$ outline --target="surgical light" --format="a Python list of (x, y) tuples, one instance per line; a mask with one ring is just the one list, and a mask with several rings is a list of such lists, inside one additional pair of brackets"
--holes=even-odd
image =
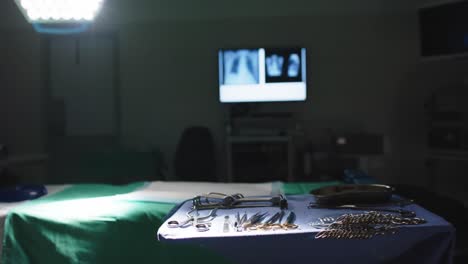
[(52, 24), (75, 23), (91, 22), (99, 12), (103, 4), (104, 0), (15, 0), (16, 3), (25, 17), (31, 23)]

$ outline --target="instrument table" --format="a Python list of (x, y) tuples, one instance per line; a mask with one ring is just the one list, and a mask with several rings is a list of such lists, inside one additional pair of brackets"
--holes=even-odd
[[(246, 211), (249, 217), (257, 212), (268, 212), (270, 217), (281, 209), (270, 207), (228, 209), (221, 209), (217, 211), (217, 217), (212, 221), (210, 230), (203, 232), (197, 231), (195, 227), (191, 226), (184, 228), (169, 228), (167, 222), (173, 220), (182, 221), (188, 218), (186, 214), (191, 208), (192, 204), (191, 200), (183, 203), (172, 211), (158, 230), (158, 240), (164, 243), (180, 244), (193, 244), (213, 251), (236, 263), (301, 263), (305, 262), (325, 263), (451, 263), (455, 238), (455, 230), (452, 225), (442, 218), (414, 203), (403, 208), (416, 212), (417, 217), (426, 219), (427, 223), (421, 225), (407, 226), (401, 226), (396, 234), (379, 235), (369, 239), (316, 239), (315, 236), (320, 230), (308, 224), (323, 217), (336, 217), (343, 214), (352, 213), (362, 213), (367, 211), (343, 209), (328, 209), (318, 208), (308, 209), (308, 205), (315, 200), (312, 195), (295, 195), (287, 197), (289, 206), (285, 218), (290, 210), (295, 212), (297, 218), (295, 224), (299, 225), (299, 229), (289, 230), (261, 230), (237, 232), (231, 225), (228, 233), (223, 228), (225, 216), (229, 214), (229, 220), (233, 222), (237, 213), (244, 214)], [(199, 211), (201, 216), (207, 214), (209, 210)]]

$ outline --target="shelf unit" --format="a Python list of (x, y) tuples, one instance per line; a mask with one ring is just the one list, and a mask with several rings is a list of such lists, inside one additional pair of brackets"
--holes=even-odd
[(227, 136), (227, 173), (229, 182), (246, 182), (281, 181), (293, 181), (294, 161), (294, 150), (293, 141), (291, 136)]

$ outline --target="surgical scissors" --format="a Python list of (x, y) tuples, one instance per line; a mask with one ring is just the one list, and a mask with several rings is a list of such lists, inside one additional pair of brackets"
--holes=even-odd
[[(187, 213), (187, 219), (183, 221), (180, 222), (176, 220), (167, 221), (169, 222), (167, 224), (169, 228), (183, 228), (187, 227), (191, 225), (196, 227), (198, 231), (198, 229), (204, 229), (209, 227), (209, 222), (213, 220), (216, 216), (216, 213), (217, 209), (214, 209), (209, 212), (206, 216), (199, 217), (197, 209), (193, 209), (188, 212)], [(194, 213), (195, 211), (195, 215), (191, 215)], [(206, 231), (208, 230), (204, 230), (202, 231)]]

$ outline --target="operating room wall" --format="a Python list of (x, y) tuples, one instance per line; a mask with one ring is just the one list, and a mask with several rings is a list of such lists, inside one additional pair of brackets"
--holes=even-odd
[[(41, 128), (37, 132), (35, 128), (40, 128), (42, 118), (41, 114), (41, 93), (40, 72), (35, 69), (40, 69), (40, 48), (38, 36), (27, 32), (19, 33), (7, 32), (2, 35), (7, 37), (7, 41), (2, 41), (2, 55), (1, 59), (2, 67), (2, 97), (4, 97), (4, 111), (2, 114), (5, 121), (4, 125), (16, 127), (16, 131), (7, 130), (7, 134), (8, 139), (14, 139), (15, 151), (22, 153), (41, 149), (43, 147), (39, 140), (43, 134)], [(34, 135), (31, 135), (30, 130), (34, 129)]]
[[(417, 42), (416, 15), (349, 15), (263, 18), (247, 18), (188, 20), (162, 20), (136, 23), (109, 27), (118, 32), (120, 45), (120, 66), (122, 121), (122, 140), (125, 144), (143, 149), (155, 146), (162, 149), (170, 166), (169, 179), (173, 176), (172, 163), (177, 143), (184, 128), (190, 125), (205, 125), (213, 131), (217, 148), (218, 172), (222, 180), (225, 174), (224, 125), (225, 106), (218, 102), (217, 79), (217, 51), (220, 47), (299, 44), (305, 46), (309, 53), (309, 98), (306, 103), (290, 104), (266, 104), (264, 108), (280, 111), (293, 111), (311, 140), (320, 141), (328, 129), (343, 131), (360, 131), (382, 133), (390, 138), (391, 151), (384, 159), (375, 164), (374, 176), (385, 181), (424, 182), (423, 102), (419, 90), (425, 90), (418, 80), (424, 75), (416, 72)], [(2, 106), (3, 117), (8, 119), (8, 140), (15, 153), (36, 153), (44, 150), (43, 125), (40, 82), (40, 44), (38, 35), (31, 30), (19, 30), (2, 43), (2, 56), (7, 56), (2, 65), (13, 65), (8, 72), (9, 90), (2, 89), (9, 103)], [(13, 89), (12, 83), (23, 88)]]
[[(16, 157), (21, 157), (45, 153), (44, 128), (43, 95), (40, 68), (40, 37), (32, 30), (0, 30), (2, 38), (0, 46), (0, 122), (0, 142), (7, 145), (11, 156)], [(20, 166), (12, 165), (12, 172), (22, 176), (27, 174), (30, 181), (40, 181), (45, 174), (45, 164), (41, 164), (37, 162), (25, 162)]]
[[(308, 49), (309, 65), (308, 75), (309, 97), (306, 103), (288, 104), (277, 103), (262, 105), (265, 109), (294, 112), (297, 120), (312, 140), (319, 140), (327, 130), (380, 133), (390, 138), (391, 152), (373, 165), (377, 178), (386, 181), (422, 182), (423, 159), (414, 159), (414, 153), (421, 151), (423, 118), (420, 114), (419, 103), (411, 104), (411, 99), (404, 100), (405, 94), (412, 94), (410, 85), (417, 56), (417, 38), (416, 17), (410, 14), (374, 16), (370, 15), (310, 16), (266, 18), (222, 19), (181, 21), (165, 20), (149, 23), (126, 25), (119, 29), (121, 52), (122, 137), (126, 144), (144, 147), (157, 144), (164, 152), (168, 161), (172, 162), (177, 143), (184, 128), (190, 125), (202, 125), (211, 128), (216, 141), (219, 161), (218, 169), (222, 179), (224, 174), (224, 115), (226, 107), (218, 102), (217, 63), (217, 50), (222, 47), (292, 45), (302, 45)], [(412, 131), (415, 135), (411, 139), (417, 147), (404, 144), (408, 134), (400, 131)], [(401, 105), (402, 97), (405, 102), (409, 100), (410, 105)], [(408, 122), (403, 116), (415, 118)]]
[[(171, 168), (176, 146), (183, 129), (190, 125), (205, 125), (211, 129), (216, 140), (219, 175), (224, 176), (224, 122), (225, 107), (218, 102), (217, 79), (217, 51), (220, 47), (300, 44), (307, 48), (309, 55), (309, 98), (306, 103), (261, 105), (267, 110), (293, 111), (310, 139), (321, 142), (328, 130), (373, 132), (385, 134), (389, 138), (390, 146), (388, 155), (374, 163), (373, 175), (385, 181), (397, 181), (426, 184), (424, 161), (425, 149), (423, 104), (425, 95), (436, 78), (442, 80), (446, 77), (436, 77), (437, 67), (428, 71), (419, 70), (418, 58), (417, 13), (406, 6), (408, 1), (368, 1), (364, 4), (348, 3), (343, 5), (321, 1), (310, 4), (297, 0), (299, 7), (283, 8), (274, 5), (265, 9), (272, 12), (260, 13), (261, 1), (243, 15), (236, 9), (214, 12), (215, 8), (189, 5), (183, 12), (175, 12), (180, 4), (166, 3), (155, 8), (159, 11), (155, 14), (141, 11), (150, 10), (148, 1), (141, 5), (131, 5), (126, 12), (118, 12), (124, 6), (122, 1), (112, 2), (97, 21), (96, 31), (116, 31), (119, 36), (122, 121), (122, 139), (125, 144), (145, 149), (156, 145), (162, 149)], [(4, 51), (0, 54), (10, 58), (2, 63), (7, 66), (14, 56), (6, 54), (28, 53), (33, 49), (33, 55), (18, 62), (14, 72), (30, 71), (33, 81), (18, 79), (14, 83), (25, 84), (24, 89), (4, 97), (12, 103), (0, 107), (4, 115), (11, 119), (15, 115), (5, 114), (12, 107), (18, 112), (24, 111), (12, 98), (27, 97), (39, 93), (39, 37), (25, 21), (12, 2), (11, 7), (0, 28), (8, 28), (18, 36), (4, 41), (13, 51)], [(39, 134), (45, 121), (40, 118), (41, 106), (39, 97), (29, 97), (28, 100), (37, 100), (29, 104), (27, 115), (20, 119), (31, 125), (25, 130), (20, 121), (10, 124), (8, 130), (16, 152), (41, 151), (45, 142)], [(20, 133), (30, 133), (26, 137)]]
[[(318, 143), (326, 141), (328, 131), (358, 131), (383, 134), (388, 142), (385, 155), (372, 160), (369, 165), (371, 175), (384, 182), (417, 184), (466, 200), (463, 179), (464, 171), (446, 162), (435, 168), (427, 167), (430, 154), (426, 142), (427, 126), (424, 105), (432, 91), (466, 82), (467, 63), (462, 61), (424, 61), (419, 58), (419, 43), (417, 7), (433, 1), (397, 1), (393, 0), (371, 1), (308, 1), (296, 0), (284, 4), (277, 1), (255, 1), (251, 6), (243, 2), (227, 3), (208, 1), (200, 3), (186, 3), (182, 9), (174, 2), (165, 2), (157, 8), (157, 20), (143, 11), (144, 19), (131, 22), (119, 28), (121, 46), (122, 88), (122, 123), (123, 139), (126, 144), (144, 147), (155, 145), (162, 147), (170, 166), (182, 130), (189, 125), (206, 125), (214, 132), (218, 155), (218, 170), (221, 179), (225, 176), (224, 117), (226, 106), (218, 104), (216, 51), (222, 47), (300, 44), (307, 48), (309, 56), (309, 97), (306, 103), (282, 104), (284, 103), (262, 104), (264, 111), (291, 111), (305, 132), (307, 139)], [(122, 15), (122, 20), (131, 21), (129, 13), (144, 10), (144, 6), (130, 5), (131, 12)]]

